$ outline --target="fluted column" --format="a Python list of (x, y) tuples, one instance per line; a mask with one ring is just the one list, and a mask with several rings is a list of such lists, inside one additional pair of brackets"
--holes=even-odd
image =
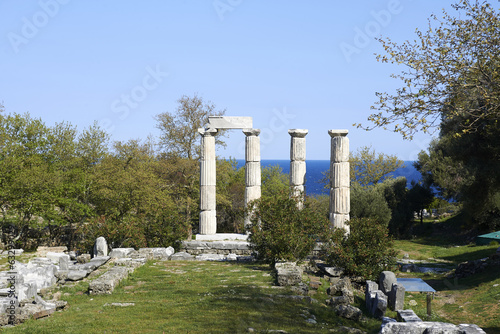
[(336, 228), (345, 228), (349, 234), (349, 226), (344, 223), (349, 220), (350, 206), (350, 186), (349, 163), (349, 140), (347, 136), (349, 130), (329, 130), (328, 132), (331, 137), (330, 181), (330, 207), (329, 211), (331, 227)]
[[(260, 145), (260, 138), (258, 137), (260, 133), (260, 129), (244, 129), (243, 132), (246, 136), (245, 141), (245, 157), (246, 161), (245, 168), (245, 180), (246, 186), (244, 199), (245, 207), (247, 207), (251, 201), (260, 199), (261, 195), (261, 168)], [(245, 216), (245, 222), (244, 220), (245, 227), (249, 227), (251, 224), (251, 214)]]
[(201, 128), (197, 130), (201, 135), (201, 146), (200, 169), (200, 214), (199, 233), (203, 235), (209, 235), (216, 234), (217, 225), (216, 218), (216, 172), (215, 135), (217, 133), (217, 129), (208, 128), (206, 129)]
[[(290, 179), (291, 195), (296, 196), (305, 194), (306, 160), (306, 141), (305, 137), (308, 133), (308, 130), (304, 129), (291, 129), (287, 131), (291, 135), (290, 156)], [(303, 207), (303, 197), (299, 202), (299, 207)]]

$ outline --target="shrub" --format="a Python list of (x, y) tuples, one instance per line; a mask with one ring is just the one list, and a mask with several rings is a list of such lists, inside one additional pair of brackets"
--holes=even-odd
[(252, 225), (249, 230), (250, 234), (249, 239), (252, 249), (257, 252), (258, 259), (262, 260), (273, 265), (277, 262), (282, 261), (299, 261), (305, 258), (312, 250), (319, 237), (328, 227), (328, 221), (325, 217), (311, 209), (309, 203), (305, 202), (302, 209), (298, 208), (298, 197), (294, 197), (290, 198), (288, 192), (281, 191), (276, 193), (274, 197), (269, 197), (265, 200), (261, 199), (254, 202), (255, 210), (251, 219)]
[(391, 219), (391, 211), (385, 198), (383, 189), (381, 185), (371, 186), (362, 186), (357, 183), (352, 183), (350, 195), (351, 205), (351, 209), (350, 216), (356, 218), (371, 218), (382, 223), (386, 227)]
[(396, 251), (392, 248), (393, 244), (392, 240), (388, 235), (387, 227), (382, 223), (377, 220), (367, 218), (353, 219), (347, 223), (350, 225), (350, 233), (347, 237), (344, 229), (336, 229), (330, 232), (329, 240), (326, 244), (325, 250), (327, 261), (330, 265), (343, 268), (346, 274), (352, 276), (360, 276), (366, 279), (376, 279), (381, 272), (388, 269), (395, 264), (396, 256)]

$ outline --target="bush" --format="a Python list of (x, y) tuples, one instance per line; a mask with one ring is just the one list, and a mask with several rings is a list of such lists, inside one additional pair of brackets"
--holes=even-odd
[(255, 210), (251, 219), (252, 225), (249, 230), (250, 232), (249, 240), (252, 248), (257, 253), (258, 259), (262, 260), (273, 265), (277, 262), (282, 261), (299, 261), (305, 258), (313, 250), (315, 243), (328, 227), (329, 222), (324, 216), (312, 210), (308, 202), (305, 202), (302, 209), (298, 208), (298, 197), (294, 197), (290, 198), (288, 192), (282, 191), (277, 193), (273, 197), (269, 197), (265, 200), (261, 199), (254, 202)]
[(350, 233), (347, 237), (344, 229), (336, 229), (330, 232), (329, 240), (326, 244), (325, 251), (328, 264), (334, 266), (343, 268), (346, 274), (352, 276), (360, 276), (366, 279), (376, 279), (382, 271), (386, 270), (395, 264), (396, 258), (396, 252), (393, 248), (393, 241), (388, 235), (387, 227), (382, 223), (376, 220), (367, 218), (353, 219), (347, 223), (350, 225)]
[(371, 186), (362, 186), (357, 183), (352, 183), (350, 195), (351, 205), (351, 209), (350, 216), (354, 218), (371, 218), (382, 223), (386, 227), (391, 219), (391, 212), (384, 195), (383, 189), (381, 185)]

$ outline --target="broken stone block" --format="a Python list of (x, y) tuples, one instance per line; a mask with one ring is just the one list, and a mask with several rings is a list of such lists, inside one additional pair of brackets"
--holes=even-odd
[(351, 305), (339, 305), (335, 307), (335, 312), (340, 316), (344, 318), (353, 320), (358, 321), (362, 318), (362, 311), (358, 308), (355, 307)]
[(110, 257), (115, 258), (119, 258), (117, 259), (123, 258), (127, 258), (129, 254), (133, 252), (134, 250), (134, 248), (114, 248), (109, 254)]
[(293, 262), (285, 262), (283, 263), (276, 263), (275, 268), (277, 276), (277, 282), (279, 286), (292, 286), (302, 282), (302, 278), (303, 270)]
[(80, 280), (86, 277), (89, 273), (87, 270), (69, 270), (67, 276), (67, 280), (76, 281)]
[(106, 241), (104, 237), (98, 237), (94, 245), (93, 251), (93, 255), (94, 257), (99, 256), (108, 256), (108, 246)]
[(413, 310), (399, 310), (398, 312), (397, 310), (397, 315), (398, 321), (403, 322), (422, 322), (422, 320), (417, 316)]
[(380, 289), (383, 293), (387, 295), (391, 290), (392, 288), (392, 284), (397, 283), (397, 281), (396, 277), (394, 273), (390, 271), (384, 271), (380, 274), (379, 283)]
[(78, 256), (76, 260), (77, 260), (77, 263), (82, 264), (89, 262), (91, 258), (90, 254), (83, 254), (79, 256)]
[(375, 297), (373, 300), (372, 306), (371, 313), (374, 317), (378, 319), (382, 319), (385, 315), (385, 313), (387, 309), (387, 296), (381, 291), (379, 290), (375, 292)]
[(175, 261), (180, 261), (193, 260), (194, 258), (194, 256), (186, 252), (180, 252), (173, 254), (170, 258), (170, 260)]
[(389, 307), (394, 311), (402, 310), (404, 307), (404, 305), (405, 289), (403, 285), (398, 283), (394, 283), (390, 292), (388, 296), (389, 303)]
[(59, 258), (59, 270), (65, 271), (69, 269), (69, 262), (70, 258), (68, 254), (67, 256)]
[(373, 301), (376, 295), (375, 292), (380, 289), (379, 288), (377, 283), (373, 281), (368, 280), (366, 281), (365, 298), (365, 302), (367, 310), (371, 312), (373, 303)]

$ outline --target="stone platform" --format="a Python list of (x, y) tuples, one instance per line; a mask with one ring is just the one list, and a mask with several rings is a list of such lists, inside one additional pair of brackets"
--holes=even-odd
[(196, 234), (195, 239), (197, 241), (247, 241), (248, 237), (248, 235), (247, 234), (225, 233), (216, 233), (218, 234), (207, 235)]

